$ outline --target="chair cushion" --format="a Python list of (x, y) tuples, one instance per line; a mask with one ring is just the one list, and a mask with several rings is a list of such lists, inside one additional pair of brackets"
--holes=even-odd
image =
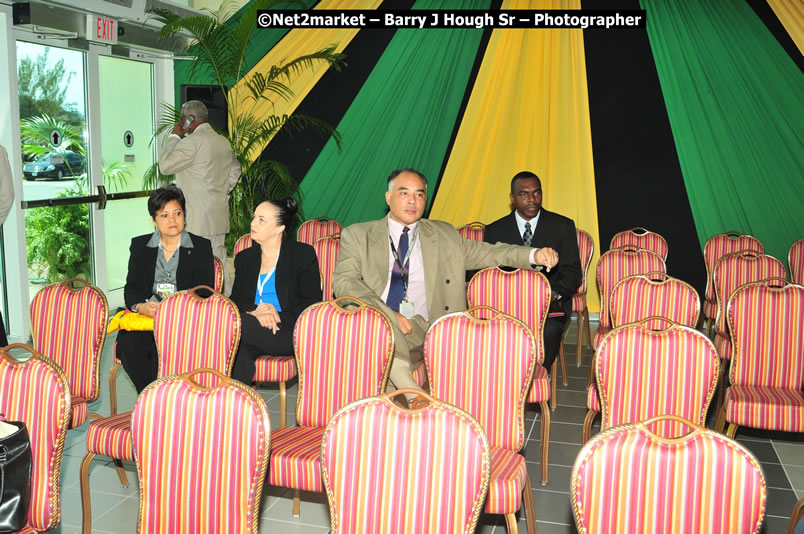
[(596, 383), (592, 383), (588, 389), (587, 394), (587, 408), (590, 410), (595, 411), (599, 413), (602, 411), (600, 403), (599, 395), (597, 391)]
[(23, 528), (15, 533), (16, 534), (38, 534), (36, 530), (29, 525), (26, 524)]
[(412, 373), (415, 381), (420, 387), (424, 387), (427, 380), (427, 373), (426, 366), (423, 362), (415, 368)]
[(761, 387), (735, 385), (727, 389), (725, 398), (726, 420), (737, 425), (770, 430), (777, 430), (793, 432), (804, 432), (804, 395), (801, 391)]
[(71, 415), (70, 428), (75, 428), (81, 426), (86, 422), (88, 414), (88, 405), (87, 400), (81, 397), (72, 397), (71, 402)]
[(595, 332), (593, 338), (593, 349), (596, 351), (599, 345), (603, 338), (612, 328), (606, 327), (601, 325)]
[(531, 388), (526, 402), (531, 403), (541, 402), (549, 400), (551, 391), (549, 376), (546, 369), (542, 365), (536, 364), (533, 377), (533, 384)]
[(704, 316), (708, 319), (712, 320), (716, 318), (717, 314), (717, 300), (705, 300), (703, 304), (703, 310)]
[(255, 370), (254, 381), (259, 382), (286, 382), (297, 375), (297, 370), (295, 357), (291, 356), (269, 356), (265, 355), (258, 357), (255, 361)]
[(317, 427), (286, 427), (273, 430), (271, 436), (271, 455), (270, 459), (268, 484), (302, 490), (321, 492), (324, 488), (321, 477), (320, 460), (321, 441), (325, 429)]
[(714, 343), (716, 349), (718, 354), (722, 360), (730, 361), (732, 358), (732, 346), (731, 339), (718, 333), (715, 338)]
[(134, 461), (130, 423), (132, 412), (127, 412), (91, 421), (87, 430), (87, 448), (88, 452), (94, 453), (122, 460)]
[(516, 512), (522, 505), (522, 493), (527, 481), (526, 463), (524, 457), (519, 453), (506, 449), (492, 447), (490, 451), (491, 462), (488, 494), (484, 512), (498, 514), (507, 514)]
[(582, 311), (587, 308), (586, 297), (586, 293), (582, 294), (577, 294), (573, 295), (572, 300), (572, 312), (575, 313)]

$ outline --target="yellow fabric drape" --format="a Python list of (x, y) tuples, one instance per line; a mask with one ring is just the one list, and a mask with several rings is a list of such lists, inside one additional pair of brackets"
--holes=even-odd
[[(573, 219), (577, 227), (590, 233), (595, 241), (595, 256), (588, 274), (588, 306), (591, 311), (599, 311), (599, 298), (595, 278), (595, 269), (600, 248), (582, 29), (499, 29), (493, 31), (430, 214), (431, 218), (445, 220), (457, 226), (473, 221), (492, 222), (510, 212), (510, 180), (518, 171), (529, 170), (541, 177), (543, 192), (543, 207)], [(501, 9), (579, 9), (581, 0), (505, 0)]]
[(804, 54), (804, 3), (800, 0), (766, 0), (802, 54)]
[[(342, 52), (359, 30), (334, 28), (332, 29), (294, 29), (287, 33), (229, 92), (230, 102), (234, 102), (238, 113), (243, 114), (250, 113), (257, 117), (275, 115), (280, 116), (292, 114), (304, 98), (328, 69), (323, 62), (311, 69), (305, 69), (288, 83), (285, 79), (280, 80), (291, 88), (294, 95), (289, 101), (277, 96), (272, 97), (272, 101), (262, 99), (255, 103), (244, 83), (252, 77), (254, 72), (267, 72), (270, 67), (325, 48), (333, 44), (337, 45), (336, 52)], [(382, 0), (321, 0), (314, 9), (329, 9), (333, 10), (352, 9), (376, 9)], [(261, 153), (267, 143), (253, 150), (249, 155), (250, 161), (254, 161)]]

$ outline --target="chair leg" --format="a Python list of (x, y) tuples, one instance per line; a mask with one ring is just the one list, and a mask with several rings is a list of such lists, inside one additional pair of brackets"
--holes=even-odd
[(724, 405), (721, 410), (717, 412), (716, 424), (715, 425), (715, 430), (720, 433), (724, 433), (726, 421), (726, 411)]
[(588, 308), (585, 308), (583, 312), (584, 316), (584, 321), (586, 333), (587, 342), (587, 346), (593, 347), (590, 326), (589, 315)]
[(590, 369), (588, 377), (586, 386), (587, 390), (591, 387), (595, 380), (595, 374), (594, 372), (596, 360), (594, 354), (590, 363)]
[(90, 463), (95, 456), (95, 453), (88, 453), (82, 461), (80, 469), (80, 485), (82, 509), (82, 534), (91, 534), (91, 501), (89, 491), (89, 481), (88, 476)]
[(292, 512), (294, 517), (300, 517), (300, 491), (297, 489), (294, 490), (293, 504), (293, 508)]
[(286, 406), (287, 402), (286, 387), (286, 382), (280, 382), (279, 386), (280, 392), (280, 428), (284, 428), (286, 425)]
[(737, 428), (738, 430), (738, 425), (730, 422), (727, 433), (726, 435), (731, 438), (735, 439)]
[(529, 474), (526, 477), (526, 486), (523, 490), (523, 504), (525, 508), (526, 523), (528, 534), (532, 534), (537, 532), (535, 509), (533, 498), (533, 494), (532, 483)]
[(557, 382), (557, 367), (558, 361), (555, 359), (551, 367), (551, 397), (550, 401), (552, 410), (556, 410)]
[(583, 333), (583, 316), (582, 311), (578, 311), (577, 314), (578, 331), (577, 342), (577, 354), (576, 367), (580, 367), (582, 362), (582, 355)]
[(589, 409), (585, 417), (582, 429), (582, 444), (585, 444), (591, 437), (591, 428), (594, 421), (598, 413), (598, 412)]
[(125, 470), (121, 460), (115, 458), (114, 461), (118, 476), (120, 480), (122, 487), (127, 488), (129, 484)]
[(516, 518), (516, 514), (512, 513), (513, 514), (506, 514), (505, 517), (508, 534), (518, 534), (518, 530)]
[(121, 366), (120, 362), (115, 362), (110, 370), (109, 379), (110, 408), (110, 415), (117, 415), (117, 407), (116, 384), (116, 380), (118, 371)]
[(566, 361), (565, 349), (564, 340), (562, 339), (560, 346), (559, 356), (560, 360), (562, 375), (562, 381), (564, 386), (568, 386), (568, 375)]
[(541, 423), (541, 445), (542, 449), (541, 464), (541, 485), (547, 485), (548, 481), (548, 464), (549, 450), (550, 428), (550, 410), (549, 410), (547, 401), (542, 401), (540, 404), (542, 414)]

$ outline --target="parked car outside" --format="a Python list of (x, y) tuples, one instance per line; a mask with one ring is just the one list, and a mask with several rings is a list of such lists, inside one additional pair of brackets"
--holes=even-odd
[(39, 157), (35, 161), (25, 164), (23, 170), (24, 180), (34, 180), (40, 178), (53, 178), (60, 180), (67, 176), (74, 176), (79, 175), (85, 172), (85, 160), (83, 156), (70, 151), (66, 151), (62, 153), (49, 153)]

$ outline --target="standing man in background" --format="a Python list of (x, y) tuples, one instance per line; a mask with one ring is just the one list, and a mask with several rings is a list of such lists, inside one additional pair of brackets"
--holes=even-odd
[(542, 209), (542, 185), (537, 175), (527, 170), (515, 175), (511, 181), (511, 192), (509, 197), (514, 210), (508, 215), (488, 225), (485, 229), (484, 240), (488, 243), (505, 243), (537, 247), (550, 247), (558, 252), (558, 266), (545, 274), (552, 289), (551, 315), (563, 312), (563, 314), (547, 318), (544, 329), (544, 367), (549, 370), (558, 353), (563, 333), (568, 324), (572, 306), (572, 298), (583, 280), (574, 222), (567, 217)]
[(212, 245), (212, 252), (224, 263), (224, 290), (227, 294), (231, 289), (231, 279), (226, 260), (225, 237), (229, 230), (229, 211), (228, 196), (237, 183), (241, 173), (241, 167), (234, 155), (228, 139), (214, 131), (208, 121), (208, 110), (202, 102), (192, 99), (181, 107), (181, 117), (164, 144), (159, 159), (160, 171), (164, 174), (175, 174), (177, 186), (183, 191), (188, 206), (186, 224), (187, 231), (209, 239)]
[[(14, 199), (13, 177), (10, 166), (6, 149), (0, 144), (0, 225), (2, 225), (6, 219), (12, 206)], [(0, 347), (8, 346), (8, 342), (3, 319), (2, 314), (0, 314)]]

